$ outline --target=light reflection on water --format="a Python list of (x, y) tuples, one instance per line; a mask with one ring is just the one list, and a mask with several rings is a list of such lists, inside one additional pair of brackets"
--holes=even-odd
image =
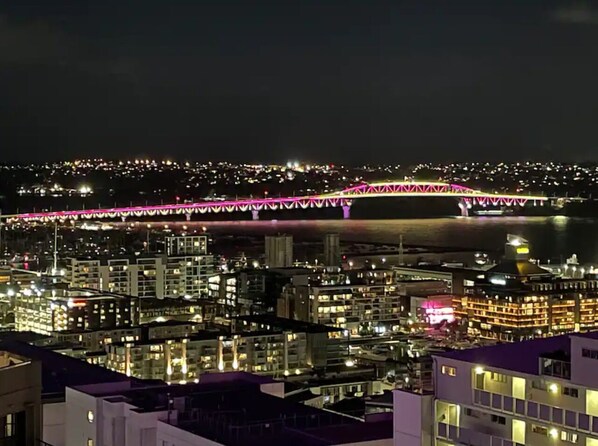
[(598, 263), (598, 219), (576, 218), (555, 216), (553, 217), (491, 217), (411, 219), (389, 220), (295, 220), (208, 222), (197, 222), (174, 224), (195, 227), (206, 226), (209, 232), (217, 234), (259, 235), (281, 233), (291, 233), (297, 239), (317, 239), (330, 232), (339, 233), (342, 240), (389, 243), (398, 243), (400, 235), (403, 235), (405, 244), (470, 248), (485, 250), (501, 250), (506, 238), (507, 233), (517, 234), (529, 240), (531, 244), (533, 257), (545, 260), (559, 261), (575, 253), (582, 263)]

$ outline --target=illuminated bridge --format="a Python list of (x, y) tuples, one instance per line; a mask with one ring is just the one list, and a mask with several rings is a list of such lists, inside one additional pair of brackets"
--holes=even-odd
[(457, 199), (462, 215), (467, 216), (469, 211), (474, 205), (484, 207), (488, 206), (503, 207), (523, 206), (529, 203), (542, 205), (549, 198), (541, 196), (495, 194), (487, 193), (460, 185), (436, 182), (381, 182), (379, 183), (365, 183), (335, 192), (309, 196), (229, 200), (225, 201), (207, 201), (161, 205), (118, 207), (107, 209), (98, 209), (29, 213), (2, 216), (10, 221), (41, 222), (87, 219), (96, 220), (120, 218), (124, 220), (146, 217), (157, 217), (177, 215), (185, 216), (189, 221), (196, 214), (251, 212), (254, 219), (259, 219), (259, 211), (266, 211), (338, 207), (342, 208), (344, 218), (350, 218), (350, 208), (355, 200), (379, 197), (447, 197)]

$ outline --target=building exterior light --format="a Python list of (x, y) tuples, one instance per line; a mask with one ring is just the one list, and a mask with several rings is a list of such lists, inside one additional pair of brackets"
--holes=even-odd
[(549, 430), (549, 433), (550, 437), (554, 439), (558, 438), (558, 430), (555, 428), (553, 428)]
[(551, 393), (557, 393), (558, 391), (558, 385), (554, 383), (551, 383), (548, 388)]
[(479, 366), (477, 366), (474, 370), (476, 375), (480, 375), (484, 373), (485, 373), (485, 371), (483, 367)]

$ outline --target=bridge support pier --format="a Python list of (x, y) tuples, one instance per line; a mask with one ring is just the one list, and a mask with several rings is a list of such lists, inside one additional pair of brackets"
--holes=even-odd
[(343, 214), (343, 219), (350, 219), (350, 212), (351, 206), (349, 205), (344, 205), (342, 206)]
[(252, 220), (257, 221), (259, 220), (259, 210), (253, 210), (251, 211), (252, 215)]
[(469, 215), (469, 209), (471, 208), (471, 204), (466, 201), (467, 200), (461, 199), (460, 198), (458, 205), (460, 209), (462, 218), (463, 217), (468, 217)]

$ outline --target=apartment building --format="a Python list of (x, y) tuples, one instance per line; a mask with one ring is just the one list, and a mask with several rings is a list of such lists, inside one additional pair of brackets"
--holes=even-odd
[(577, 331), (585, 331), (598, 328), (598, 276), (594, 274), (586, 274), (584, 278), (565, 278), (557, 276), (529, 261), (529, 246), (526, 240), (510, 235), (505, 246), (505, 255), (502, 261), (483, 273), (479, 274), (477, 279), (465, 286), (464, 294), (456, 296), (454, 302), (455, 316), (466, 324), (471, 335), (489, 339), (512, 342), (537, 337)]
[[(230, 371), (243, 371), (280, 378), (291, 375), (300, 375), (315, 368), (324, 368), (344, 363), (348, 355), (347, 341), (340, 331), (327, 327), (301, 324), (273, 317), (274, 321), (267, 326), (251, 325), (231, 333), (212, 331), (199, 331), (187, 337), (178, 337), (128, 342), (119, 342), (106, 345), (106, 364), (108, 368), (135, 377), (145, 379), (161, 379), (172, 383), (188, 382), (199, 379), (202, 374)], [(251, 320), (245, 319), (235, 327), (240, 327)]]
[(598, 445), (598, 332), (580, 334), (571, 334), (433, 355), (435, 391), (431, 394), (416, 394), (395, 390), (395, 445), (402, 446), (428, 445), (515, 446), (525, 445), (544, 446)]
[(72, 257), (66, 259), (66, 280), (72, 286), (93, 289), (142, 297), (172, 298), (183, 297), (199, 297), (206, 296), (208, 291), (208, 278), (214, 274), (214, 259), (207, 251), (207, 236), (179, 236), (175, 237), (167, 237), (165, 242), (166, 254), (142, 255), (137, 257), (115, 258), (82, 258)]
[(26, 288), (18, 291), (15, 296), (15, 323), (17, 331), (32, 331), (37, 333), (49, 335), (53, 333), (68, 330), (75, 331), (96, 330), (108, 328), (127, 327), (139, 324), (139, 299), (134, 297), (91, 290), (62, 287), (43, 289), (34, 289)]
[(143, 342), (119, 343), (108, 345), (106, 364), (108, 368), (126, 375), (144, 379), (159, 379), (174, 383), (185, 383), (199, 379), (202, 374), (241, 370), (253, 373), (273, 376), (281, 378), (292, 373), (300, 374), (311, 368), (306, 359), (306, 333), (270, 332), (258, 332), (238, 334), (228, 336), (212, 332), (201, 332), (188, 338), (181, 338)]
[(306, 278), (303, 282), (296, 280), (291, 284), (285, 286), (281, 297), (278, 302), (277, 315), (283, 317), (346, 329), (356, 334), (365, 327), (374, 331), (382, 332), (395, 329), (400, 325), (401, 314), (405, 309), (405, 301), (398, 291), (395, 285), (336, 284), (332, 285), (311, 285)]

